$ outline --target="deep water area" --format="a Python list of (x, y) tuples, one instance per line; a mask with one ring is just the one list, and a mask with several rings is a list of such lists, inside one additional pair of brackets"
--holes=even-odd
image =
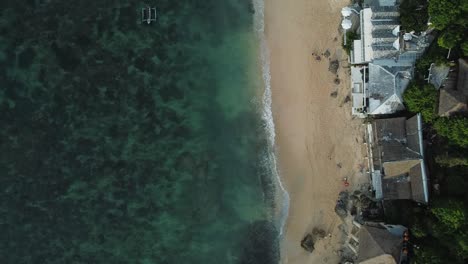
[[(0, 231), (0, 264), (92, 264), (96, 263), (185, 264), (276, 263), (278, 258), (278, 228), (274, 218), (274, 186), (271, 171), (263, 157), (268, 145), (260, 113), (263, 82), (258, 61), (258, 40), (253, 29), (254, 9), (251, 0), (161, 0), (157, 1), (61, 0), (1, 0), (0, 5)], [(157, 8), (157, 21), (147, 24), (141, 21), (141, 9), (148, 5)]]

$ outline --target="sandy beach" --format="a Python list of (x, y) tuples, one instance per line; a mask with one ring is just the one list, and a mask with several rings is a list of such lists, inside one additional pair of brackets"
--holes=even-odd
[[(363, 129), (361, 120), (352, 118), (350, 104), (346, 98), (350, 94), (346, 53), (341, 49), (341, 35), (339, 31), (341, 8), (349, 3), (344, 0), (297, 0), (293, 1), (275, 0), (266, 0), (265, 7), (266, 36), (270, 52), (271, 64), (271, 82), (273, 101), (273, 112), (276, 128), (277, 150), (279, 157), (279, 171), (290, 197), (290, 209), (281, 246), (282, 263), (338, 263), (340, 259), (337, 253), (344, 240), (344, 234), (339, 227), (343, 221), (333, 212), (338, 193), (346, 188), (341, 180), (347, 176), (351, 184), (349, 190), (356, 188), (364, 163)], [(316, 242), (314, 253), (309, 253), (300, 247), (300, 242), (306, 233), (311, 232), (314, 227), (326, 230), (327, 237)], [(332, 60), (339, 60), (340, 66), (336, 75), (328, 70)]]

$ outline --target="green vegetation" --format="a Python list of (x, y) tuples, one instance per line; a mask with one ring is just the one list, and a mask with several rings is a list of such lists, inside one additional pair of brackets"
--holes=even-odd
[(435, 203), (431, 211), (434, 216), (438, 219), (438, 221), (442, 225), (438, 227), (445, 233), (450, 233), (448, 234), (459, 232), (460, 228), (466, 224), (466, 218), (465, 211), (461, 202), (460, 201), (446, 200), (439, 200), (435, 202)]
[(347, 42), (345, 46), (344, 41), (343, 39), (343, 47), (346, 52), (347, 52), (348, 56), (353, 48), (353, 44), (354, 40), (359, 39), (359, 35), (355, 32), (351, 31), (347, 31), (349, 32), (346, 32), (346, 40)]
[(433, 193), (431, 200), (432, 205), (426, 210), (421, 211), (418, 207), (407, 207), (412, 212), (405, 217), (401, 216), (396, 222), (405, 223), (411, 228), (416, 243), (420, 247), (414, 249), (413, 263), (464, 263), (468, 258), (468, 226), (466, 222), (468, 207), (468, 195), (466, 191), (468, 187), (468, 118), (460, 116), (456, 117), (437, 117), (434, 111), (434, 105), (437, 93), (431, 85), (423, 84), (418, 85), (417, 81), (412, 83), (404, 94), (405, 102), (410, 111), (421, 112), (427, 126), (432, 127), (431, 133), (436, 133), (435, 144), (430, 145), (427, 157), (430, 169), (431, 183), (440, 183), (440, 193)]
[(428, 123), (432, 123), (436, 118), (435, 114), (435, 110), (437, 97), (437, 91), (431, 84), (426, 84), (421, 87), (414, 82), (412, 82), (408, 87), (405, 92), (403, 96), (407, 109), (411, 112), (417, 113), (421, 113), (424, 121)]
[(439, 37), (437, 41), (438, 45), (444, 48), (449, 49), (453, 48), (457, 45), (462, 42), (462, 38), (463, 32), (458, 31), (458, 29), (452, 28), (450, 28), (443, 32)]
[(441, 47), (436, 43), (432, 43), (426, 52), (421, 58), (416, 61), (415, 70), (415, 78), (419, 84), (423, 83), (425, 78), (427, 77), (429, 68), (432, 63), (434, 63), (437, 65), (445, 65), (449, 64), (446, 58), (447, 54), (447, 50)]
[(467, 11), (464, 7), (459, 4), (466, 2), (463, 0), (429, 0), (429, 14), (431, 18), (431, 22), (435, 28), (439, 30), (443, 30), (450, 26), (457, 25), (463, 25), (466, 18), (463, 17), (463, 11)]
[(465, 42), (464, 41), (461, 45), (461, 48), (464, 55), (467, 56), (468, 56), (468, 41)]
[(441, 34), (437, 42), (440, 46), (447, 49), (458, 48), (463, 52), (465, 56), (468, 56), (467, 48), (468, 36), (465, 32), (468, 32), (468, 0), (430, 0), (428, 9), (431, 20), (432, 26), (436, 29), (441, 32)]
[(432, 235), (442, 241), (444, 239), (444, 244), (448, 247), (450, 247), (450, 251), (459, 259), (464, 259), (468, 258), (468, 225), (466, 221), (466, 217), (467, 213), (466, 208), (461, 201), (458, 201), (450, 199), (442, 199), (434, 202), (434, 205), (431, 211), (433, 215), (437, 220), (432, 227), (433, 230)]
[(404, 0), (400, 5), (400, 20), (402, 28), (408, 32), (413, 31), (419, 32), (423, 31), (427, 29), (428, 15), (428, 4), (427, 0)]
[(454, 154), (450, 154), (450, 156), (448, 153), (444, 154), (440, 154), (435, 157), (435, 161), (441, 166), (447, 167), (464, 166), (468, 166), (468, 154), (465, 152), (459, 151), (461, 152), (455, 152)]
[[(441, 263), (462, 264), (468, 257), (468, 248), (466, 247), (468, 240), (468, 224), (466, 223), (467, 213), (466, 205), (463, 204), (463, 200), (458, 196), (454, 196), (454, 193), (448, 194), (452, 190), (447, 188), (442, 190), (444, 193), (440, 196), (432, 197), (432, 205), (423, 211), (419, 206), (396, 203), (390, 208), (396, 208), (401, 213), (396, 213), (391, 220), (387, 218), (387, 221), (397, 222), (410, 227), (412, 236), (413, 252), (412, 263), (419, 263), (423, 264), (430, 263)], [(449, 177), (460, 179), (455, 175), (450, 175)], [(465, 188), (468, 186), (466, 183), (459, 188)], [(403, 214), (401, 208), (406, 208)], [(450, 184), (444, 183), (445, 187)]]
[(434, 124), (434, 127), (439, 135), (443, 136), (447, 138), (448, 142), (458, 145), (462, 147), (468, 147), (468, 118), (464, 117), (453, 117), (447, 118), (438, 118)]
[(468, 147), (468, 117), (453, 117), (449, 118), (443, 117), (438, 117), (435, 111), (438, 92), (431, 84), (426, 84), (418, 85), (417, 82), (412, 82), (408, 87), (403, 96), (406, 107), (410, 112), (417, 113), (421, 113), (424, 121), (429, 124), (432, 124), (438, 135), (446, 138), (449, 143), (463, 147)]
[(438, 249), (440, 248), (434, 247), (430, 248), (430, 246), (426, 244), (414, 249), (414, 258), (412, 262), (414, 264), (444, 264), (448, 262), (443, 261), (439, 254), (436, 253), (441, 250)]
[[(426, 80), (431, 63), (438, 65), (451, 63), (446, 59), (447, 49), (452, 48), (450, 60), (457, 60), (459, 56), (468, 55), (468, 37), (466, 33), (468, 29), (467, 0), (430, 0), (428, 10), (432, 24), (435, 29), (436, 40), (429, 48), (424, 56), (417, 61), (415, 69), (415, 78), (403, 95), (408, 110), (415, 113), (420, 111), (425, 122), (425, 136), (429, 142), (426, 157), (429, 169), (430, 181), (433, 190), (429, 206), (425, 209), (415, 205), (404, 205), (409, 212), (392, 218), (396, 222), (402, 223), (410, 227), (413, 237), (414, 245), (412, 263), (423, 264), (459, 264), (468, 262), (468, 227), (467, 223), (468, 209), (468, 145), (468, 117), (464, 116), (440, 117), (436, 114), (436, 107), (438, 92), (435, 88), (428, 84)], [(422, 22), (412, 20), (409, 10), (402, 10), (402, 24), (409, 28), (419, 25), (423, 26)], [(407, 0), (402, 3), (403, 9), (419, 2)]]

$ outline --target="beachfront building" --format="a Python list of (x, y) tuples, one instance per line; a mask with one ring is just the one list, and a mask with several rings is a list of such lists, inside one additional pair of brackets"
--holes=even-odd
[(353, 49), (350, 54), (350, 58), (351, 64), (366, 64), (376, 59), (385, 58), (390, 58), (398, 60), (409, 60), (414, 62), (420, 56), (428, 46), (430, 42), (430, 36), (423, 32), (419, 33), (402, 31), (400, 25), (399, 1), (393, 0), (371, 0), (364, 3), (365, 8), (359, 11), (359, 24), (357, 32), (361, 39), (353, 40)]
[(395, 3), (384, 3), (387, 2), (396, 2), (394, 1), (375, 1), (375, 5), (361, 10), (360, 14), (358, 34), (360, 35), (360, 39), (354, 40), (353, 45), (353, 49), (350, 54), (351, 64), (362, 64), (370, 62), (377, 58), (389, 58), (394, 57), (399, 54), (400, 44), (399, 36), (400, 32), (398, 8)]
[(409, 83), (412, 77), (412, 66), (410, 62), (406, 61), (397, 61), (386, 59), (382, 59), (380, 60), (375, 60), (371, 63), (369, 63), (369, 72), (368, 91), (367, 98), (368, 96), (367, 114), (374, 115), (391, 114), (404, 109), (403, 100), (403, 94)]
[(359, 66), (351, 67), (352, 98), (353, 98), (352, 114), (359, 117), (363, 118), (367, 115), (374, 115), (391, 114), (404, 109), (403, 100), (403, 94), (409, 83), (413, 74), (413, 64), (409, 61), (403, 60), (397, 61), (390, 59), (381, 59), (373, 61), (366, 66)]
[(456, 75), (454, 67), (444, 64), (437, 65), (436, 63), (432, 63), (429, 68), (428, 72), (429, 72), (428, 76), (426, 80), (431, 84), (438, 90), (443, 87), (447, 85), (451, 87), (456, 80)]
[(468, 113), (468, 61), (459, 58), (458, 63), (454, 68), (446, 65), (438, 65), (432, 64), (429, 71), (428, 81), (437, 89), (439, 89), (438, 115), (447, 117), (455, 114)]
[(350, 68), (351, 70), (351, 86), (352, 94), (351, 92), (352, 100), (352, 114), (361, 118), (365, 117), (367, 113), (368, 97), (368, 66), (354, 66)]
[(354, 221), (351, 232), (348, 237), (346, 245), (356, 256), (356, 263), (367, 264), (401, 264), (408, 263), (408, 245), (409, 235), (406, 227), (399, 225), (389, 225), (381, 223), (372, 223), (360, 224)]
[(428, 179), (427, 170), (425, 165), (422, 132), (422, 119), (420, 113), (408, 119), (404, 117), (381, 119), (377, 119), (367, 125), (368, 156), (369, 160), (371, 181), (373, 190), (376, 199), (383, 200), (412, 200), (417, 202), (426, 204), (429, 200)]
[(413, 32), (404, 32), (400, 27), (398, 1), (394, 0), (369, 0), (364, 3), (365, 8), (359, 11), (359, 26), (356, 31), (361, 38), (353, 41), (353, 49), (350, 53), (351, 72), (352, 108), (353, 115), (363, 118), (369, 115), (391, 114), (404, 109), (402, 95), (411, 79), (415, 62), (429, 45), (431, 37), (424, 32), (418, 35)]

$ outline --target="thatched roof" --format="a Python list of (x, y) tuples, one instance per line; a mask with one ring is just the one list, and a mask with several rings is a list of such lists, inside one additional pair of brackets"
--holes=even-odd
[(458, 65), (458, 73), (451, 72), (445, 81), (444, 87), (440, 89), (438, 111), (439, 116), (449, 116), (455, 113), (460, 112), (468, 111), (468, 62), (465, 60), (459, 58)]
[(398, 176), (404, 175), (408, 175), (411, 169), (417, 165), (419, 165), (421, 161), (418, 159), (412, 159), (408, 160), (402, 160), (394, 162), (385, 162), (383, 165), (384, 170), (385, 178), (397, 177)]
[(395, 261), (399, 260), (403, 241), (401, 237), (393, 235), (385, 229), (376, 227), (366, 226), (362, 226), (359, 232), (359, 249), (357, 262), (361, 263), (367, 260), (371, 260), (383, 255), (387, 255), (392, 257)]
[(452, 68), (448, 65), (442, 64), (437, 66), (434, 62), (434, 64), (432, 64), (429, 70), (429, 82), (434, 85), (434, 87), (438, 89), (445, 83), (451, 69)]
[(359, 263), (362, 264), (398, 264), (396, 260), (390, 255), (380, 255), (380, 256), (373, 258)]
[(468, 63), (467, 61), (463, 59), (459, 59), (458, 63), (459, 63), (458, 77), (457, 86), (457, 90), (461, 92), (463, 95), (468, 96)]
[[(417, 202), (426, 203), (425, 192), (424, 194), (423, 171), (424, 167), (421, 161), (418, 161), (415, 165), (408, 169), (407, 169), (405, 174), (401, 174), (398, 176), (389, 177), (385, 176), (382, 181), (382, 191), (384, 199), (390, 200), (407, 199), (411, 199)], [(410, 165), (408, 163), (404, 165)]]
[(465, 111), (467, 110), (467, 102), (466, 104), (467, 97), (462, 94), (459, 91), (446, 88), (440, 89), (439, 100), (438, 114), (441, 116), (449, 116), (455, 113)]

